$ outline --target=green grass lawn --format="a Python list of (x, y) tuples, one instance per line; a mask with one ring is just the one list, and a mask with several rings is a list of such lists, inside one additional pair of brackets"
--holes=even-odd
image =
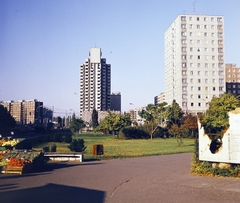
[[(176, 139), (174, 138), (161, 139), (161, 138), (148, 139), (144, 139), (124, 140), (118, 139), (112, 135), (105, 135), (83, 134), (78, 135), (74, 135), (73, 138), (80, 138), (84, 139), (85, 145), (87, 147), (84, 153), (84, 159), (89, 159), (100, 158), (93, 154), (93, 145), (99, 144), (104, 146), (104, 153), (101, 157), (101, 159), (121, 158), (130, 157), (149, 156), (153, 155), (174, 154), (179, 153), (194, 152), (194, 139), (186, 139), (188, 138), (183, 139), (183, 143), (182, 146), (179, 146)], [(68, 148), (69, 144), (65, 143), (56, 143), (58, 152), (70, 151)], [(50, 145), (54, 143), (48, 143), (46, 144), (42, 144), (34, 147), (34, 149), (40, 149), (48, 144)]]

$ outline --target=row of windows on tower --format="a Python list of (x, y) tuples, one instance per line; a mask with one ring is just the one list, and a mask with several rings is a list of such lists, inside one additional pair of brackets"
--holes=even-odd
[[(198, 94), (197, 97), (199, 99), (205, 99), (203, 98), (208, 99), (209, 99), (209, 95), (204, 95), (204, 96), (200, 94)], [(182, 94), (182, 99), (187, 99), (187, 94)], [(192, 94), (190, 94), (190, 99), (194, 99), (196, 95)]]
[[(190, 44), (202, 44), (209, 45), (207, 44), (218, 45), (216, 44), (220, 45), (218, 46), (223, 45), (223, 40), (201, 40), (195, 39), (197, 40), (189, 39), (191, 40), (182, 39), (181, 43), (183, 44), (187, 44), (187, 42)], [(175, 43), (173, 42), (172, 42), (173, 44)]]
[[(185, 68), (189, 67), (193, 67), (197, 66), (199, 68), (203, 67), (207, 68), (210, 67), (214, 68), (217, 67), (217, 64), (213, 63), (196, 63), (198, 64), (190, 63), (182, 63), (182, 67)], [(218, 64), (218, 68), (224, 68), (224, 64), (220, 63)], [(209, 71), (204, 71), (207, 72)]]
[(190, 15), (187, 19), (187, 16), (181, 16), (181, 20), (184, 21), (188, 20), (191, 21), (195, 19), (197, 21), (202, 21), (206, 22), (208, 21), (215, 22), (215, 21), (219, 22), (223, 22), (223, 18), (221, 17), (213, 17), (207, 16), (209, 17), (203, 16), (205, 17), (193, 16), (195, 17), (191, 16)]
[[(185, 63), (182, 63), (182, 68), (192, 67), (191, 68), (196, 67), (200, 68), (203, 67), (207, 68), (212, 67), (213, 68), (217, 67), (217, 64), (213, 63), (196, 63), (198, 64), (192, 63), (187, 63), (189, 64)], [(223, 68), (223, 65), (218, 64), (219, 69), (220, 68)]]
[[(190, 105), (192, 107), (196, 105), (199, 107), (204, 106), (208, 106), (208, 102), (199, 102), (197, 103), (191, 102)], [(187, 107), (187, 102), (183, 102), (182, 105), (183, 107)]]
[[(209, 71), (189, 71), (189, 75), (193, 75), (191, 76), (196, 75), (200, 75), (198, 76), (202, 75), (209, 76), (211, 74), (213, 76), (218, 76), (216, 75), (220, 76), (224, 76), (224, 72), (222, 71), (211, 71), (213, 72)], [(182, 75), (187, 75), (188, 71), (183, 70), (182, 73)]]
[(191, 47), (187, 48), (188, 47), (182, 47), (181, 50), (182, 48), (182, 52), (188, 52), (186, 51), (195, 52), (193, 51), (198, 52), (203, 52), (201, 51), (207, 52), (211, 52), (209, 51), (214, 52), (216, 52), (217, 49), (218, 53), (223, 53), (223, 48), (217, 48), (219, 49), (213, 48), (207, 48), (209, 47), (201, 48), (195, 48)]
[[(195, 56), (193, 55), (189, 55), (189, 59), (193, 60), (194, 59), (196, 58), (197, 59), (212, 60), (216, 60), (216, 58), (220, 61), (224, 59), (222, 55), (218, 55), (218, 57), (214, 56), (204, 55), (199, 55)], [(182, 59), (185, 60), (187, 59), (187, 55), (182, 55)]]
[[(191, 29), (197, 28), (198, 29), (203, 29), (201, 28), (208, 29), (213, 29), (213, 30), (217, 28), (218, 30), (222, 30), (223, 28), (223, 26), (221, 25), (208, 25), (204, 24), (206, 25), (202, 25), (196, 24), (198, 25), (189, 24), (188, 26), (190, 26), (187, 28)], [(187, 27), (187, 25), (185, 24), (181, 24), (181, 28), (184, 29), (186, 29)]]
[[(218, 89), (215, 87), (207, 87), (209, 86), (205, 87), (197, 87), (191, 86), (190, 89), (190, 91), (195, 91), (195, 89), (198, 91), (204, 91), (202, 90), (208, 91), (213, 90), (211, 91), (215, 91)], [(187, 91), (188, 90), (187, 86), (182, 86), (182, 91)], [(223, 91), (224, 89), (224, 87), (219, 87), (219, 91)]]
[[(195, 79), (190, 79), (189, 82), (192, 83), (196, 83), (194, 82), (201, 83), (206, 83), (207, 84), (211, 82), (215, 84), (216, 82), (217, 84), (217, 80), (219, 84), (224, 84), (224, 79), (218, 79), (220, 80), (214, 79), (197, 79), (193, 80)], [(182, 79), (182, 83), (185, 84), (187, 83), (187, 79)]]
[(234, 94), (238, 94), (239, 95), (240, 94), (240, 90), (229, 90), (226, 92)]
[[(209, 37), (207, 36), (215, 37), (216, 35), (216, 33), (214, 32), (209, 33), (207, 32), (188, 32), (190, 33), (185, 32), (181, 32), (181, 36), (187, 36), (194, 37), (192, 36), (202, 37), (200, 36)], [(220, 39), (221, 38), (223, 37), (223, 33), (222, 32), (218, 32), (217, 35)], [(174, 37), (174, 36), (175, 35), (171, 36)]]

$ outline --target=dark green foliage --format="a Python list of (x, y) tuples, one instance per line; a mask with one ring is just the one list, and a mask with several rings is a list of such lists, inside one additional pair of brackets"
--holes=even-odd
[(92, 127), (95, 128), (99, 125), (98, 120), (98, 113), (95, 108), (94, 110), (93, 108), (92, 117)]
[(70, 122), (70, 126), (69, 127), (70, 129), (73, 133), (78, 132), (78, 131), (86, 126), (83, 120), (82, 119), (78, 119), (74, 116), (76, 115), (74, 113)]
[(171, 105), (167, 107), (167, 126), (169, 127), (173, 125), (174, 124), (178, 125), (179, 127), (182, 123), (182, 118), (184, 114), (178, 103), (177, 104), (176, 100), (173, 100), (172, 104)]
[(51, 152), (56, 152), (57, 148), (56, 144), (54, 144), (50, 146)]
[(56, 152), (57, 151), (57, 147), (56, 144), (54, 144), (52, 145), (43, 147), (43, 150), (46, 152)]
[(54, 132), (50, 133), (47, 137), (47, 141), (50, 142), (60, 142), (71, 143), (72, 139), (72, 133), (69, 131), (60, 131), (58, 132)]
[(78, 152), (83, 152), (86, 148), (86, 146), (84, 144), (84, 140), (82, 139), (73, 139), (71, 143), (70, 144), (69, 148), (71, 151)]
[(46, 152), (49, 152), (50, 151), (50, 147), (49, 146), (45, 146), (44, 148), (43, 146), (43, 150)]
[(14, 119), (4, 106), (0, 104), (0, 132), (3, 132), (10, 128), (11, 128), (15, 127), (16, 123), (15, 119)]
[(96, 129), (97, 131), (108, 132), (114, 132), (114, 133), (118, 132), (123, 128), (131, 125), (131, 119), (129, 114), (123, 115), (122, 115), (118, 113), (114, 113), (110, 111), (108, 111), (108, 115), (102, 120)]
[(169, 138), (169, 136), (170, 136), (167, 128), (158, 127), (158, 128), (155, 132), (153, 136), (153, 137), (158, 138)]
[(122, 139), (147, 139), (149, 138), (149, 134), (144, 131), (143, 129), (132, 127), (126, 127), (122, 129), (119, 133), (119, 138)]
[(203, 125), (206, 133), (209, 134), (222, 134), (224, 129), (225, 131), (229, 126), (229, 119), (228, 112), (236, 109), (240, 105), (237, 97), (233, 95), (228, 93), (224, 93), (220, 98), (215, 97), (214, 96), (209, 104), (209, 108), (206, 112), (206, 114), (200, 115), (199, 116), (201, 124)]

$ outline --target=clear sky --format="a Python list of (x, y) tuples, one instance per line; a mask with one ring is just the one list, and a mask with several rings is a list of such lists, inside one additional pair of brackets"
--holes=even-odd
[[(0, 0), (0, 101), (36, 99), (43, 102), (48, 107), (61, 114), (74, 111), (78, 114), (79, 110), (79, 67), (89, 56), (90, 48), (97, 47), (102, 49), (102, 56), (111, 66), (111, 92), (121, 91), (122, 99), (122, 111), (144, 106), (153, 102), (155, 96), (165, 91), (164, 80), (164, 32), (179, 14), (190, 14), (223, 15), (225, 19), (225, 63), (234, 63), (240, 68), (240, 57), (239, 53), (240, 41), (240, 0), (234, 0), (131, 0)], [(129, 104), (133, 102), (134, 106)]]

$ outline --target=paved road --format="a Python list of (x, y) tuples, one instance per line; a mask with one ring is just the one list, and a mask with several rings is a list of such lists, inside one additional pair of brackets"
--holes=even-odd
[(31, 203), (92, 203), (182, 203), (235, 203), (240, 202), (240, 179), (236, 178), (207, 177), (195, 176), (190, 174), (190, 166), (192, 154), (184, 154), (157, 156), (137, 158), (121, 159), (76, 163), (64, 162), (49, 162), (44, 172), (19, 175), (10, 175), (0, 174), (0, 203)]

